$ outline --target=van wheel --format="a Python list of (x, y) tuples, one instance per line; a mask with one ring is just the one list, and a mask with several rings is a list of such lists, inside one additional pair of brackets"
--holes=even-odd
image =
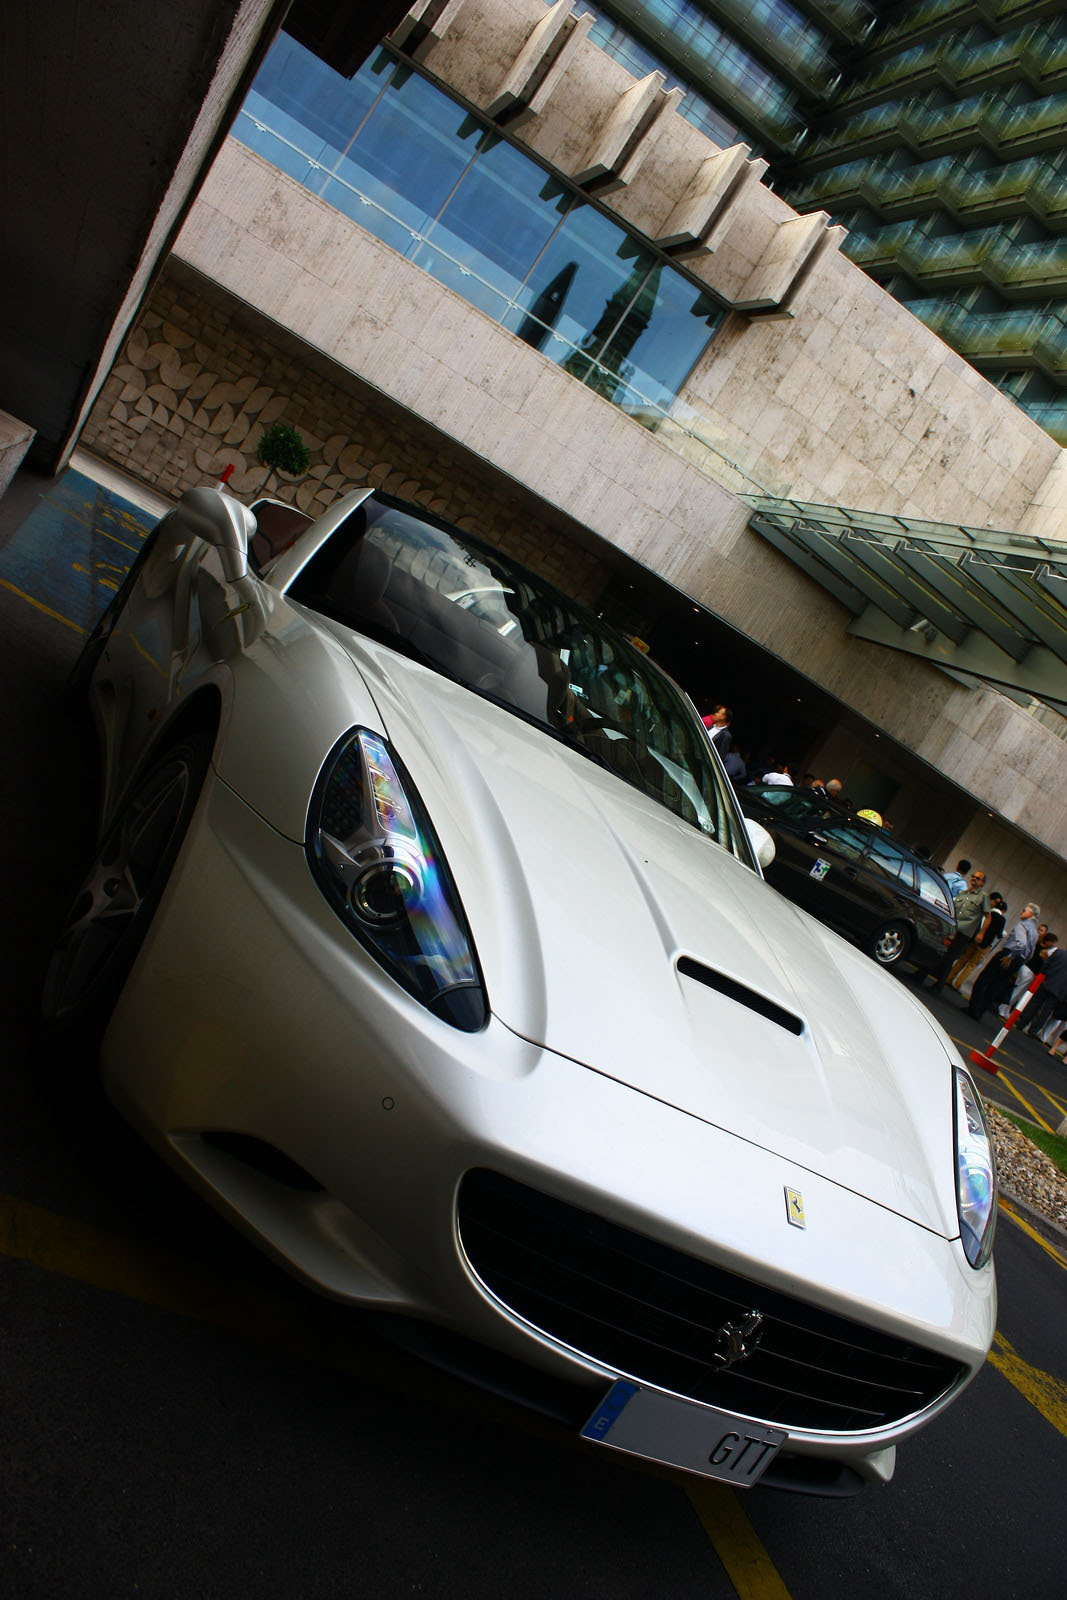
[(899, 922), (891, 921), (881, 926), (868, 940), (867, 951), (879, 965), (888, 968), (896, 966), (907, 957), (912, 942), (910, 933), (906, 926)]

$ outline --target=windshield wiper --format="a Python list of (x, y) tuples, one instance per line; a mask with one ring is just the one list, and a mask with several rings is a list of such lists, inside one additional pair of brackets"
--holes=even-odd
[(571, 748), (576, 750), (605, 770), (618, 774), (616, 769), (603, 754), (587, 745), (581, 735), (568, 728), (544, 723), (538, 724), (554, 738)]

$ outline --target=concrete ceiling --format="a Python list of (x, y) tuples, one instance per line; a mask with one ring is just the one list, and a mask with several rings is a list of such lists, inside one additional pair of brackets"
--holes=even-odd
[[(173, 239), (262, 57), (290, 9), (290, 0), (8, 0), (0, 10), (0, 409), (38, 430), (31, 458), (46, 471), (60, 466)], [(410, 0), (364, 8), (354, 0), (298, 0), (292, 11), (312, 49), (318, 36), (335, 52), (341, 33), (347, 64), (358, 61), (405, 12)]]

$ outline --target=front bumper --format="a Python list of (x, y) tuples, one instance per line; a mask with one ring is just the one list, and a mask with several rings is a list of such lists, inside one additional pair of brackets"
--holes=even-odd
[[(457, 1224), (457, 1196), (465, 1173), (487, 1169), (756, 1283), (928, 1348), (961, 1364), (960, 1381), (920, 1412), (867, 1432), (790, 1428), (791, 1452), (843, 1462), (865, 1477), (886, 1477), (894, 1446), (939, 1410), (984, 1361), (996, 1315), (992, 1273), (973, 1274), (958, 1246), (726, 1132), (515, 1035), (494, 1015), (480, 1034), (464, 1034), (439, 1021), (391, 981), (336, 917), (312, 879), (302, 847), (278, 834), (211, 773), (170, 886), (103, 1042), (104, 1084), (120, 1109), (205, 1196), (282, 1264), (320, 1291), (361, 1307), (425, 1321), (588, 1393), (591, 1405), (621, 1370), (539, 1329), (487, 1289), (466, 1259)], [(803, 1188), (809, 1224), (804, 1232), (786, 1225), (785, 1187)]]

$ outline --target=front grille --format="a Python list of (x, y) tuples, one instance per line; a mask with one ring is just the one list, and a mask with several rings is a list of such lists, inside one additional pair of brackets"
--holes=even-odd
[[(750, 1281), (496, 1173), (477, 1168), (464, 1175), (457, 1202), (459, 1233), (469, 1262), (488, 1290), (514, 1313), (555, 1340), (632, 1379), (779, 1426), (839, 1433), (875, 1429), (921, 1411), (957, 1382), (965, 1369), (953, 1360)], [(718, 1330), (727, 1322), (737, 1323), (754, 1309), (763, 1315), (761, 1342), (752, 1355), (726, 1370), (714, 1358)]]

